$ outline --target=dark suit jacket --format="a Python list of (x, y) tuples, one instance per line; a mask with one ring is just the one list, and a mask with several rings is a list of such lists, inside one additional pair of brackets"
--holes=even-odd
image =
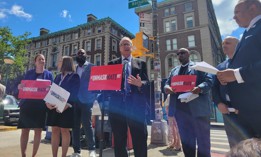
[(237, 83), (237, 81), (232, 82), (228, 84), (228, 89), (230, 98), (233, 105), (234, 106), (239, 109), (239, 113), (247, 116), (255, 114), (261, 114), (261, 19), (255, 23), (243, 36), (236, 49), (235, 54), (228, 67), (234, 69), (239, 68), (239, 71), (245, 83)]
[[(68, 104), (69, 102), (72, 106), (73, 105), (78, 102), (76, 101), (78, 100), (77, 96), (79, 89), (80, 83), (80, 79), (78, 75), (79, 74), (74, 73), (68, 74), (67, 73), (66, 77), (65, 77), (60, 85), (61, 87), (70, 93), (69, 99), (68, 100)], [(58, 86), (61, 80), (61, 74), (59, 74), (55, 77), (54, 84), (55, 82)]]
[[(148, 91), (149, 83), (147, 72), (147, 70), (146, 63), (142, 60), (138, 58), (132, 58), (131, 65), (131, 75), (132, 75), (136, 77), (138, 73), (141, 78), (142, 82), (142, 87), (140, 88), (136, 87), (138, 86), (131, 85), (131, 91), (130, 95), (132, 98), (132, 105), (131, 109), (133, 109), (134, 110), (128, 112), (135, 112), (137, 109), (137, 112), (141, 112), (145, 114), (145, 110), (147, 102), (146, 99), (146, 95)], [(115, 92), (111, 92), (111, 96), (109, 108), (110, 108), (110, 112), (117, 113), (123, 112), (122, 111), (122, 102), (123, 96), (124, 96), (122, 91), (113, 91)], [(122, 64), (122, 60), (121, 57), (113, 60), (108, 63), (109, 65), (118, 64)], [(124, 81), (125, 80), (122, 80), (122, 84)]]
[[(223, 103), (230, 107), (233, 107), (229, 104), (231, 103), (228, 103), (226, 98), (226, 94), (228, 94), (228, 91), (227, 86), (221, 85), (219, 81), (216, 76), (217, 75), (213, 75), (214, 84), (212, 90), (212, 95), (214, 103), (217, 105), (217, 104), (222, 102)], [(230, 60), (225, 60), (224, 62), (220, 63), (217, 67), (218, 70), (223, 70), (227, 69), (228, 65), (228, 61)]]
[[(187, 103), (189, 106), (191, 112), (194, 117), (210, 116), (210, 103), (211, 105), (210, 97), (209, 93), (211, 88), (212, 88), (213, 82), (211, 75), (203, 72), (197, 71), (193, 69), (189, 68), (194, 65), (196, 64), (194, 62), (190, 62), (188, 66), (188, 70), (186, 74), (187, 75), (197, 75), (196, 84), (196, 86), (200, 87), (201, 91), (201, 92), (199, 95), (199, 97)], [(181, 66), (177, 66), (171, 71), (169, 76), (164, 86), (169, 85), (170, 87), (171, 83), (171, 79), (173, 76), (177, 76), (179, 72)], [(170, 105), (172, 105), (174, 106), (174, 110), (175, 112), (176, 108), (178, 94), (171, 94), (170, 97)]]

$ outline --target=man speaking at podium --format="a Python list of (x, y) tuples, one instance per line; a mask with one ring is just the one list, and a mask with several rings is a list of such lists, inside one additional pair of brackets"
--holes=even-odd
[(126, 146), (127, 142), (127, 131), (129, 126), (132, 138), (134, 153), (135, 157), (147, 157), (147, 127), (145, 115), (146, 103), (146, 92), (148, 88), (149, 82), (147, 74), (147, 68), (146, 63), (142, 60), (138, 58), (133, 58), (131, 54), (133, 46), (131, 40), (127, 37), (123, 37), (119, 43), (120, 49), (121, 57), (117, 58), (113, 60), (108, 63), (109, 65), (118, 64), (124, 64), (123, 69), (123, 73), (121, 87), (121, 91), (115, 91), (111, 93), (111, 97), (109, 105), (109, 119), (111, 124), (112, 130), (114, 137), (114, 149), (115, 157), (128, 157)]

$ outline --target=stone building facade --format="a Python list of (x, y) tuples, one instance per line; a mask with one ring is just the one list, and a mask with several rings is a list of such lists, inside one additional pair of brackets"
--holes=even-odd
[[(158, 49), (160, 55), (161, 67), (161, 77), (166, 78), (172, 68), (180, 64), (177, 57), (176, 53), (179, 48), (188, 48), (191, 52), (191, 61), (204, 61), (214, 66), (221, 62), (225, 57), (222, 52), (222, 42), (212, 2), (211, 0), (165, 0), (158, 3), (157, 6), (157, 15)], [(135, 9), (137, 14), (142, 13), (151, 14), (151, 6), (146, 6)], [(152, 58), (147, 58), (147, 62), (151, 63), (148, 68), (151, 74), (150, 78), (153, 79), (153, 66), (154, 66)]]
[(87, 23), (81, 24), (77, 26), (68, 29), (62, 30), (56, 32), (50, 33), (48, 29), (42, 28), (40, 30), (40, 36), (32, 38), (31, 39), (32, 42), (27, 46), (28, 56), (30, 58), (29, 63), (28, 70), (34, 66), (34, 56), (39, 53), (44, 55), (46, 59), (46, 68), (53, 71), (57, 71), (57, 64), (60, 57), (66, 55), (71, 56), (75, 59), (76, 54), (78, 49), (82, 48), (86, 50), (87, 54), (87, 60), (97, 65), (107, 65), (108, 61), (120, 56), (119, 49), (119, 41), (123, 36), (127, 36), (131, 38), (134, 38), (133, 34), (131, 33), (109, 17), (101, 19), (97, 19), (94, 15), (88, 13), (87, 18)]

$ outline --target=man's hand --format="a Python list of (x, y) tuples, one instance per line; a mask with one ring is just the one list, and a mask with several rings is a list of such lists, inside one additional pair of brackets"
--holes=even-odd
[(164, 88), (165, 90), (166, 95), (167, 94), (171, 94), (175, 93), (173, 89), (170, 87), (166, 87)]
[(228, 69), (221, 71), (217, 72), (217, 77), (221, 84), (224, 85), (225, 85), (230, 82), (236, 81), (236, 78), (234, 74), (234, 70), (232, 69)]
[(220, 104), (219, 102), (217, 106), (219, 110), (222, 114), (229, 114), (230, 113), (228, 109), (227, 105), (225, 105), (225, 104), (221, 102)]
[(195, 87), (190, 91), (194, 94), (199, 94), (201, 91), (202, 90), (198, 87)]
[(141, 87), (142, 85), (141, 79), (138, 73), (137, 76), (138, 77), (134, 77), (133, 75), (130, 75), (128, 78), (128, 83), (134, 85), (138, 87)]
[(24, 86), (25, 88), (25, 84), (20, 83), (19, 85), (18, 83), (18, 88), (19, 90), (23, 88)]

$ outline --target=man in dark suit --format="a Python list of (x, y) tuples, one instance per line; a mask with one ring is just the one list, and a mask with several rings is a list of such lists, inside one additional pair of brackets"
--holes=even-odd
[[(223, 115), (223, 117), (225, 129), (230, 147), (231, 148), (240, 142), (240, 141), (244, 139), (243, 134), (242, 135), (240, 129), (241, 131), (239, 120), (238, 122), (238, 117), (237, 112), (238, 112), (232, 104), (231, 104), (227, 89), (227, 86), (223, 85), (221, 85), (216, 76), (215, 74), (214, 77), (214, 85), (212, 89), (212, 92), (213, 100), (215, 104), (219, 110)], [(228, 68), (229, 63), (231, 60), (233, 56), (236, 47), (238, 43), (238, 39), (234, 37), (228, 36), (223, 40), (222, 45), (223, 51), (225, 55), (227, 55), (228, 58), (217, 66), (217, 69), (222, 70), (224, 70)]]
[(109, 119), (111, 124), (112, 130), (114, 137), (114, 149), (115, 157), (128, 157), (126, 146), (127, 140), (127, 130), (129, 126), (131, 134), (134, 152), (135, 157), (147, 157), (147, 128), (145, 115), (146, 103), (146, 99), (145, 92), (149, 83), (147, 73), (147, 69), (146, 64), (143, 60), (136, 58), (132, 57), (131, 53), (133, 45), (131, 40), (127, 37), (123, 37), (119, 43), (121, 55), (121, 57), (113, 60), (108, 63), (109, 65), (116, 64), (124, 64), (123, 76), (122, 85), (122, 90), (113, 92), (112, 91), (109, 106)]
[(237, 47), (234, 55), (229, 65), (228, 69), (218, 72), (217, 76), (221, 84), (228, 84), (228, 92), (232, 105), (236, 107), (239, 111), (238, 116), (241, 123), (246, 131), (244, 134), (246, 138), (257, 137), (261, 138), (261, 91), (261, 72), (260, 74), (261, 68), (261, 2), (258, 0), (239, 0), (234, 10), (234, 18), (240, 27), (244, 27), (246, 29)]
[[(172, 69), (164, 87), (166, 94), (170, 94), (170, 105), (173, 105), (173, 113), (175, 113), (175, 116), (179, 130), (183, 150), (185, 157), (196, 157), (196, 144), (198, 145), (198, 149), (197, 154), (198, 157), (210, 157), (210, 104), (211, 106), (209, 93), (213, 84), (212, 75), (192, 69), (190, 67), (196, 64), (189, 60), (190, 53), (188, 49), (182, 48), (178, 50), (177, 55), (181, 65), (176, 67)], [(171, 81), (172, 77), (179, 75), (196, 75), (196, 86), (190, 91), (194, 94), (198, 94), (199, 96), (193, 100), (186, 103), (180, 101), (179, 96), (183, 92), (175, 92), (176, 89), (171, 87)]]

